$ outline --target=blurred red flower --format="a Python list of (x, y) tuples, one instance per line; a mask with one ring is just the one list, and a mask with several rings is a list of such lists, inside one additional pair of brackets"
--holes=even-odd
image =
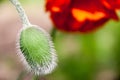
[(100, 27), (107, 21), (111, 19), (118, 20), (118, 15), (117, 17), (116, 10), (119, 9), (120, 9), (120, 0), (47, 0), (46, 3), (46, 9), (48, 12), (49, 10), (51, 14), (51, 18), (53, 22), (57, 28), (64, 31), (75, 32), (82, 32), (84, 33), (93, 31)]

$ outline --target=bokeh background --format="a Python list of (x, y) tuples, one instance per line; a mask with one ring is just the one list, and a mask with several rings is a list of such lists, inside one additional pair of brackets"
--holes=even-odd
[[(57, 53), (59, 61), (58, 64), (57, 68), (51, 74), (44, 76), (44, 80), (117, 80), (116, 78), (120, 77), (119, 75), (120, 73), (120, 21), (116, 22), (116, 21), (111, 20), (104, 24), (98, 31), (87, 34), (73, 33), (68, 33), (57, 31), (55, 35), (54, 43)], [(22, 24), (18, 14), (14, 6), (8, 1), (10, 0), (0, 0), (0, 80), (17, 80), (18, 77), (23, 70), (24, 72), (24, 67), (20, 61), (20, 60), (16, 54), (16, 39), (20, 29), (22, 28)], [(47, 31), (50, 33), (53, 27), (52, 21), (51, 21), (49, 13), (45, 11), (45, 0), (20, 0), (32, 24), (38, 25), (42, 27)], [(27, 74), (24, 76), (24, 80), (32, 80), (32, 78), (31, 74)], [(118, 12), (119, 17), (120, 16), (120, 12)]]

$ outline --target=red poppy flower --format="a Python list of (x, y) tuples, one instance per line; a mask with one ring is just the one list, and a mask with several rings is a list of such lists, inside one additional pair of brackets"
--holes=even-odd
[(49, 10), (51, 14), (51, 18), (53, 22), (57, 28), (64, 31), (77, 32), (90, 32), (97, 29), (98, 28), (102, 25), (107, 21), (111, 19), (118, 20), (118, 17), (116, 13), (116, 9), (119, 9), (120, 7), (120, 0), (47, 0), (46, 3), (46, 9), (48, 12)]

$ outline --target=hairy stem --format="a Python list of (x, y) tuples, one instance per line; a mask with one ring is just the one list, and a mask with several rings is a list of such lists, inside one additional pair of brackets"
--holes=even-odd
[(39, 75), (38, 77), (37, 75), (33, 77), (34, 79), (32, 80), (39, 80)]
[(17, 80), (23, 80), (26, 74), (26, 71), (22, 71), (18, 77)]
[(27, 16), (26, 16), (25, 12), (20, 3), (19, 0), (9, 0), (16, 8), (16, 9), (18, 12), (22, 21), (24, 27), (30, 26), (31, 25), (29, 21)]

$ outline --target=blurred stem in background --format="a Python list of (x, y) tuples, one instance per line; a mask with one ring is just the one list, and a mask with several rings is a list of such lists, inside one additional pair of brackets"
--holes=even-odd
[(56, 37), (56, 30), (57, 32), (56, 28), (53, 27), (51, 32), (51, 36), (53, 41), (53, 43)]

